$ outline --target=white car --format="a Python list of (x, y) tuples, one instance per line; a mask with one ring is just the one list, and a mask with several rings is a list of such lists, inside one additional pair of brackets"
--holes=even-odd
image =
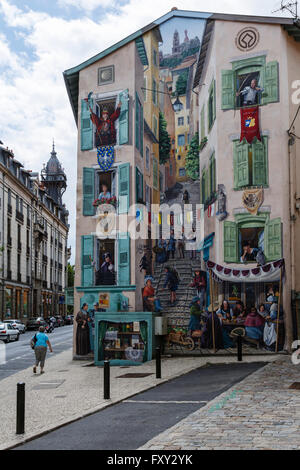
[(10, 319), (12, 320), (4, 320), (3, 324), (11, 324), (13, 327), (18, 329), (20, 333), (25, 333), (26, 329), (26, 325), (24, 324), (19, 320), (15, 319)]
[(12, 340), (18, 341), (19, 339), (20, 333), (18, 329), (13, 327), (12, 324), (8, 323), (0, 323), (0, 340), (5, 341), (3, 342), (8, 343)]

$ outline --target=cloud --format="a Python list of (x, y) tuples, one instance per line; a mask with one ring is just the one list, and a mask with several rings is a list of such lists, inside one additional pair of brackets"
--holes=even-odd
[[(63, 71), (80, 63), (168, 12), (175, 4), (180, 9), (199, 10), (207, 8), (207, 3), (196, 0), (150, 0), (130, 0), (113, 11), (109, 8), (98, 17), (90, 14), (99, 7), (110, 7), (118, 4), (107, 0), (59, 0), (59, 6), (79, 8), (89, 13), (84, 15), (79, 19), (68, 19), (48, 14), (44, 11), (35, 11), (25, 6), (23, 10), (7, 0), (0, 0), (0, 14), (7, 28), (11, 28), (15, 36), (23, 41), (25, 46), (30, 46), (30, 53), (16, 52), (14, 44), (0, 33), (0, 104), (1, 108), (0, 119), (1, 139), (9, 147), (14, 149), (16, 158), (24, 163), (27, 168), (38, 171), (49, 158), (52, 145), (52, 138), (55, 138), (57, 153), (66, 171), (69, 185), (64, 199), (70, 212), (70, 243), (73, 247), (73, 256), (75, 249), (75, 225), (76, 207), (75, 196), (77, 131), (62, 76)], [(263, 2), (256, 0), (250, 2), (245, 0), (238, 3), (234, 0), (221, 1), (211, 0), (209, 6), (212, 11), (221, 11), (250, 14), (270, 14), (273, 6), (273, 0)]]

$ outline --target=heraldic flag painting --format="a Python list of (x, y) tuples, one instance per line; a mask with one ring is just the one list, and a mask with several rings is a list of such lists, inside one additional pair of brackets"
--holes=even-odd
[(245, 138), (250, 145), (256, 136), (261, 142), (260, 130), (259, 125), (259, 107), (254, 107), (252, 108), (243, 108), (239, 111), (241, 111), (241, 133), (240, 142)]

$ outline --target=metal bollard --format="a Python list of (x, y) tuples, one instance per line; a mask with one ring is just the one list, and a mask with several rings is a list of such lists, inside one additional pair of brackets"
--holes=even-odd
[(239, 362), (243, 361), (242, 360), (242, 340), (243, 342), (242, 336), (238, 335), (240, 336), (237, 336), (237, 357)]
[(157, 347), (156, 350), (156, 378), (159, 379), (161, 378), (161, 351), (160, 347)]
[(110, 361), (106, 360), (104, 362), (104, 398), (105, 400), (109, 400), (110, 398)]
[(17, 399), (16, 420), (16, 434), (24, 434), (25, 430), (25, 383), (18, 383), (17, 386)]

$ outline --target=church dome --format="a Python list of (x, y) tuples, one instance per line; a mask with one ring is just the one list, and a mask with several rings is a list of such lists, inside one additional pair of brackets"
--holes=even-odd
[(56, 175), (60, 174), (64, 175), (64, 172), (59, 161), (57, 157), (57, 153), (56, 153), (54, 144), (53, 142), (53, 146), (50, 159), (48, 161), (45, 170), (46, 176), (49, 175)]

